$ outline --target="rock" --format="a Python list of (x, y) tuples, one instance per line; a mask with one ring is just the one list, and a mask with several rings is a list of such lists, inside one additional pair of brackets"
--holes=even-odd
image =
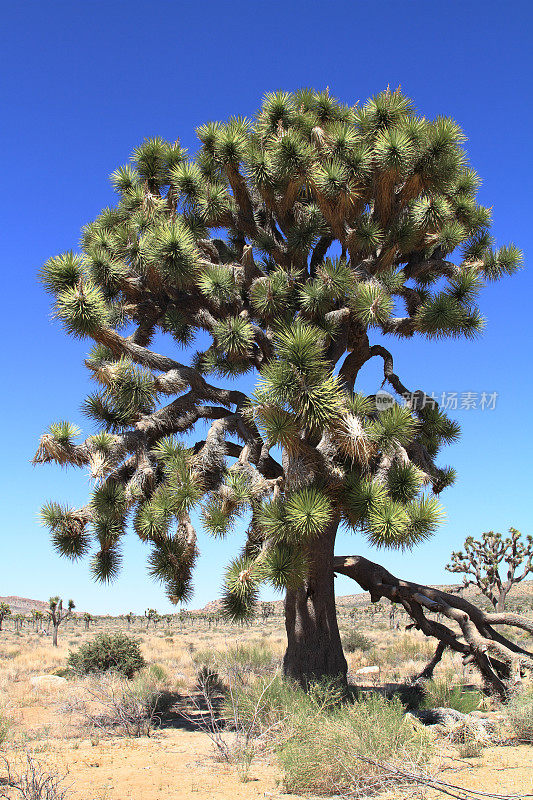
[(45, 674), (45, 675), (32, 676), (30, 679), (30, 683), (34, 689), (40, 688), (51, 689), (58, 689), (64, 687), (67, 683), (67, 679), (56, 675)]
[(475, 732), (487, 734), (494, 730), (495, 726), (493, 720), (479, 716), (477, 711), (464, 714), (452, 708), (441, 707), (427, 710), (420, 709), (412, 712), (418, 719), (426, 725), (448, 726), (452, 724), (465, 726)]
[(380, 666), (366, 666), (356, 670), (356, 675), (379, 675), (380, 671)]
[(435, 724), (443, 724), (450, 720), (457, 721), (464, 721), (465, 715), (451, 708), (438, 707), (440, 708), (426, 709), (420, 709), (413, 712), (424, 724), (434, 725)]

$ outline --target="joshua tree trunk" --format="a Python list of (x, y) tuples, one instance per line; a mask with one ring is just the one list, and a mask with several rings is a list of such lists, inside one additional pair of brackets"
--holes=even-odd
[(499, 595), (495, 604), (495, 612), (504, 612), (505, 610), (507, 594), (508, 594), (511, 587), (505, 588), (500, 589)]
[(337, 621), (334, 588), (333, 556), (336, 533), (338, 523), (337, 521), (308, 547), (309, 571), (307, 582), (300, 587), (287, 590), (285, 604), (285, 622), (288, 644), (284, 659), (284, 673), (305, 687), (313, 680), (329, 677), (346, 682), (347, 666), (342, 647)]
[(53, 646), (57, 647), (58, 645), (58, 626), (53, 625)]

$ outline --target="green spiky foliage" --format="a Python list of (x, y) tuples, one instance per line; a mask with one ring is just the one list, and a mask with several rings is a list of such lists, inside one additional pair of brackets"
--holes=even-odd
[[(85, 363), (98, 386), (83, 402), (83, 411), (96, 428), (78, 444), (79, 431), (68, 422), (55, 423), (41, 439), (35, 461), (87, 466), (96, 485), (86, 508), (75, 510), (50, 502), (41, 512), (58, 552), (75, 559), (91, 551), (95, 579), (113, 580), (121, 565), (121, 542), (129, 524), (147, 547), (149, 571), (176, 603), (189, 597), (198, 541), (189, 514), (196, 507), (206, 532), (220, 538), (249, 521), (244, 549), (228, 568), (224, 585), (224, 608), (232, 618), (245, 618), (253, 611), (261, 582), (282, 589), (306, 585), (320, 567), (312, 558), (317, 541), (334, 534), (340, 521), (379, 547), (409, 548), (431, 535), (443, 516), (436, 495), (455, 480), (453, 469), (436, 464), (441, 447), (456, 440), (459, 428), (438, 407), (423, 405), (419, 389), (408, 403), (385, 340), (474, 338), (484, 326), (476, 300), (485, 283), (513, 273), (521, 264), (521, 254), (513, 244), (496, 250), (490, 234), (490, 212), (476, 201), (480, 181), (468, 163), (462, 131), (451, 118), (422, 118), (402, 91), (385, 91), (354, 109), (341, 103), (324, 90), (268, 93), (254, 118), (207, 124), (198, 128), (199, 148), (195, 156), (160, 138), (144, 141), (111, 177), (118, 201), (83, 229), (80, 252), (52, 257), (41, 270), (43, 285), (53, 296), (55, 313), (69, 335), (95, 343)], [(357, 391), (359, 370), (373, 358), (379, 361), (395, 403), (386, 408)], [(164, 356), (151, 347), (156, 335), (168, 339)], [(251, 391), (249, 374), (259, 377)]]

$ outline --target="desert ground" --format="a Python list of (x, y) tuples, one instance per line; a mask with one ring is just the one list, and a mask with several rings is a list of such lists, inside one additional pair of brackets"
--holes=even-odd
[[(155, 624), (139, 616), (129, 623), (125, 618), (99, 617), (87, 622), (80, 615), (61, 624), (58, 647), (54, 647), (46, 622), (5, 618), (0, 637), (0, 722), (4, 732), (0, 752), (0, 796), (51, 800), (62, 797), (83, 800), (180, 800), (184, 798), (272, 798), (313, 796), (313, 792), (293, 793), (287, 787), (275, 744), (266, 736), (253, 743), (244, 755), (234, 747), (239, 734), (221, 726), (214, 737), (202, 679), (215, 662), (223, 680), (221, 664), (237, 661), (242, 672), (262, 677), (266, 685), (279, 669), (284, 647), (283, 619), (277, 606), (274, 614), (245, 625), (230, 625), (209, 614), (163, 617)], [(478, 718), (491, 720), (491, 737), (474, 743), (452, 736), (445, 726), (427, 726), (435, 748), (426, 769), (432, 778), (462, 789), (446, 790), (459, 797), (480, 797), (479, 791), (508, 796), (533, 795), (532, 747), (518, 740), (497, 701), (479, 696)], [(391, 619), (388, 607), (376, 610), (360, 605), (339, 604), (341, 633), (351, 652), (347, 652), (350, 681), (365, 693), (390, 691), (421, 670), (434, 651), (434, 645), (417, 631), (407, 630), (401, 615)], [(86, 678), (69, 674), (67, 668), (68, 653), (102, 632), (124, 631), (139, 641), (146, 664), (143, 685), (163, 698), (148, 728), (139, 735), (128, 733), (117, 724), (107, 726), (86, 708), (107, 702), (119, 685), (96, 676)], [(461, 682), (474, 692), (479, 681), (454, 656), (446, 655), (435, 671), (436, 685)], [(63, 780), (59, 785), (38, 790), (9, 786), (9, 776), (27, 776), (29, 756), (39, 775)], [(447, 796), (431, 786), (414, 783), (404, 786), (383, 787), (382, 796), (397, 798)], [(356, 672), (364, 666), (379, 666), (379, 673), (369, 677)], [(359, 635), (350, 645), (354, 629)], [(35, 681), (36, 676), (55, 676)]]

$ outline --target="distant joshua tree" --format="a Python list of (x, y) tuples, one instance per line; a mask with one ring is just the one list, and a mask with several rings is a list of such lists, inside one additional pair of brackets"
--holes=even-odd
[(275, 611), (274, 603), (270, 602), (261, 602), (261, 616), (263, 621), (267, 621), (270, 617), (274, 615)]
[(125, 614), (128, 625), (129, 628), (131, 624), (133, 620), (134, 622), (135, 617), (134, 613), (131, 611), (127, 613), (129, 614)]
[(6, 616), (10, 616), (12, 614), (11, 607), (6, 603), (1, 601), (0, 606), (0, 630), (2, 630), (2, 625), (3, 621)]
[(145, 616), (147, 620), (147, 628), (149, 624), (151, 620), (155, 628), (160, 619), (160, 618), (156, 609), (150, 608), (145, 611)]
[(69, 599), (67, 609), (63, 608), (63, 600), (57, 596), (55, 597), (51, 597), (49, 601), (49, 615), (53, 628), (53, 646), (58, 647), (58, 629), (60, 624), (66, 619), (72, 616), (75, 605), (73, 600)]
[[(445, 567), (449, 572), (464, 573), (463, 582), (464, 588), (474, 585), (488, 598), (497, 613), (505, 611), (506, 598), (513, 586), (526, 578), (533, 570), (533, 536), (528, 536), (523, 540), (521, 532), (511, 526), (509, 530), (510, 536), (504, 539), (502, 534), (489, 531), (482, 534), (481, 540), (477, 540), (470, 536), (465, 540), (464, 551), (452, 552), (451, 563)], [(502, 566), (507, 575), (504, 579), (501, 575), (500, 570)]]
[(22, 627), (25, 620), (25, 616), (23, 614), (19, 613), (13, 616), (14, 627), (16, 632), (18, 633)]
[(31, 617), (35, 631), (38, 632), (40, 631), (44, 617), (43, 611), (32, 609), (31, 613)]
[(89, 631), (90, 624), (93, 620), (93, 618), (91, 614), (87, 612), (85, 612), (83, 616), (83, 618), (85, 625), (85, 629)]

